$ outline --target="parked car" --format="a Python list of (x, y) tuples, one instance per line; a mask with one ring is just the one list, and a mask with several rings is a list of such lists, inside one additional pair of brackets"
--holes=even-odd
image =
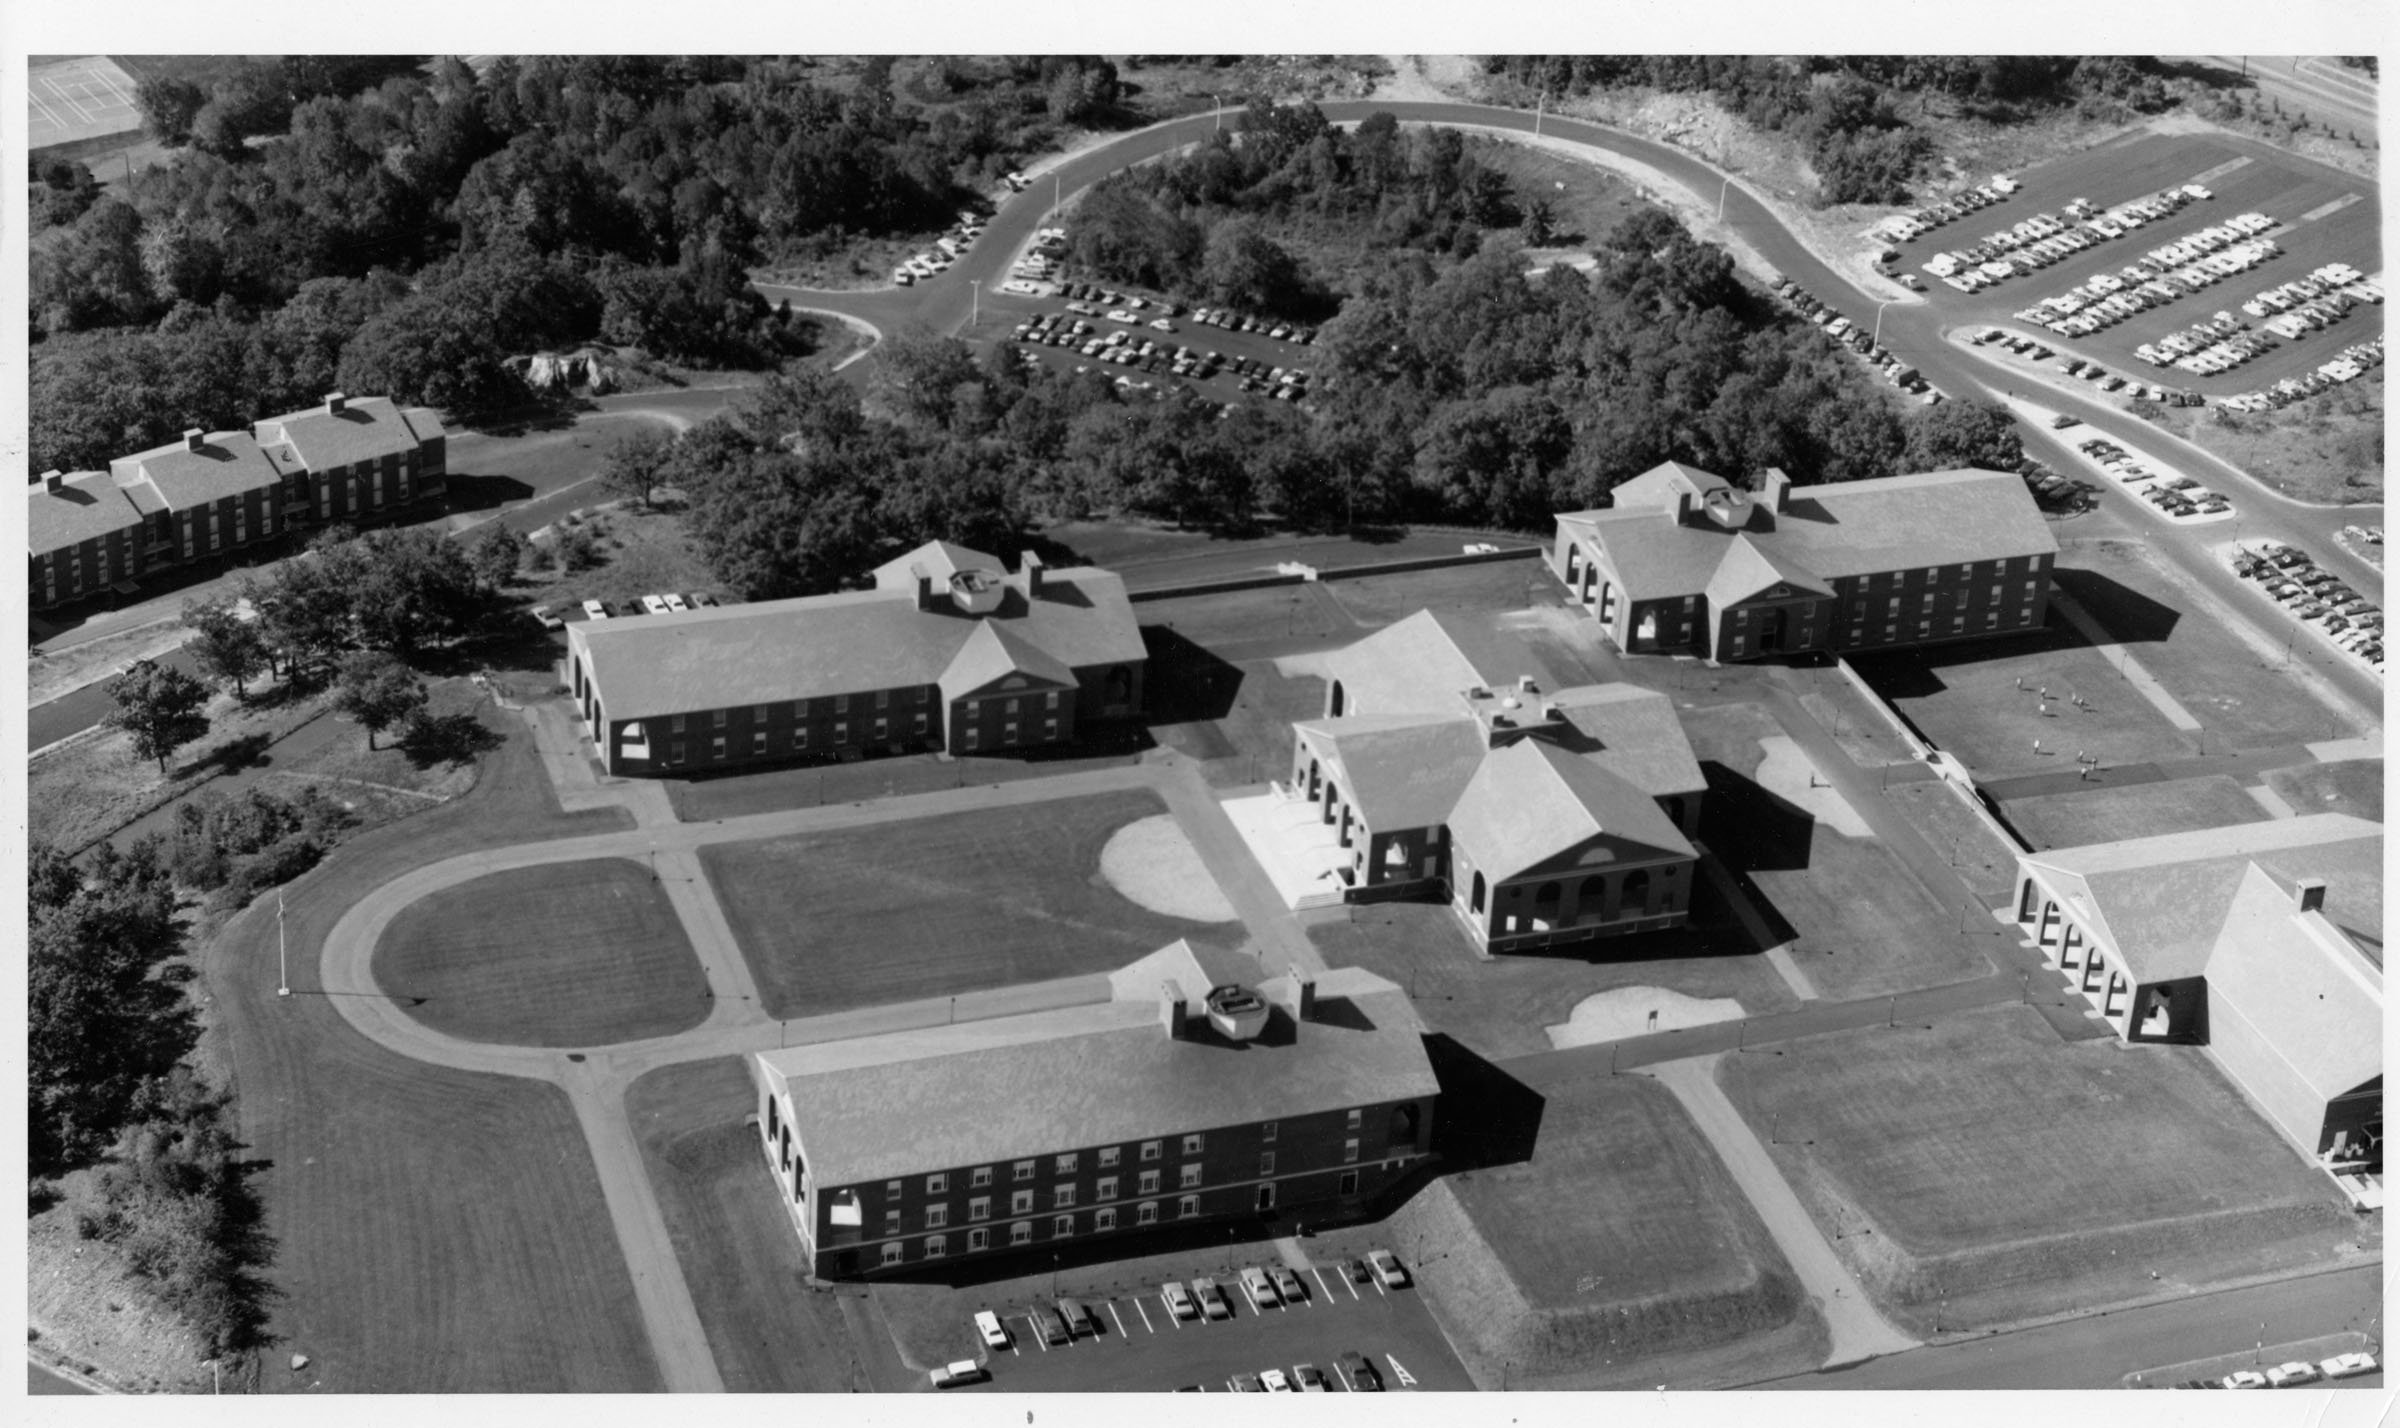
[(2376, 1355), (2366, 1352), (2350, 1352), (2325, 1359), (2318, 1366), (2326, 1378), (2335, 1379), (2365, 1374), (2375, 1371), (2379, 1366)]
[(2224, 1388), (2236, 1390), (2247, 1389), (2263, 1389), (2268, 1387), (2267, 1378), (2261, 1373), (2249, 1370), (2241, 1370), (2228, 1375), (2219, 1381)]
[(1192, 1319), (1199, 1316), (1199, 1307), (1188, 1288), (1179, 1281), (1169, 1281), (1162, 1287), (1162, 1300), (1176, 1319)]
[(1279, 1264), (1270, 1267), (1268, 1273), (1281, 1299), (1288, 1304), (1299, 1304), (1308, 1297), (1302, 1281), (1291, 1269)]
[(1378, 1248), (1369, 1252), (1368, 1262), (1377, 1280), (1387, 1289), (1405, 1288), (1410, 1282), (1408, 1274), (1390, 1251)]
[(1229, 1390), (1236, 1392), (1264, 1392), (1263, 1387), (1257, 1375), (1236, 1373), (1227, 1380)]
[(1067, 1325), (1071, 1336), (1082, 1335), (1099, 1336), (1099, 1323), (1088, 1306), (1078, 1299), (1071, 1297), (1062, 1297), (1057, 1302), (1058, 1312)]
[(1371, 1274), (1364, 1260), (1356, 1257), (1342, 1261), (1341, 1268), (1343, 1272), (1353, 1283), (1365, 1284), (1370, 1282)]
[(1262, 1307), (1276, 1304), (1280, 1302), (1276, 1287), (1264, 1270), (1254, 1266), (1246, 1266), (1240, 1272), (1240, 1281), (1254, 1303)]
[(2317, 1381), (2321, 1375), (2315, 1365), (2304, 1361), (2289, 1361), (2267, 1371), (2267, 1379), (2270, 1386), (2278, 1388), (2301, 1385)]
[(1354, 1392), (1380, 1392), (1383, 1388), (1378, 1370), (1361, 1354), (1353, 1350), (1344, 1352), (1337, 1357), (1337, 1366), (1349, 1389)]
[(581, 603), (587, 618), (597, 621), (611, 618), (611, 613), (603, 602), (597, 599), (587, 599)]
[(1053, 1309), (1037, 1306), (1029, 1311), (1029, 1318), (1045, 1343), (1055, 1347), (1070, 1341), (1072, 1334), (1067, 1322)]
[(992, 1349), (1005, 1349), (1011, 1347), (1011, 1337), (994, 1311), (985, 1310), (974, 1313), (973, 1321), (983, 1343)]
[(974, 1360), (959, 1360), (932, 1370), (930, 1376), (933, 1386), (938, 1389), (983, 1381), (988, 1377), (986, 1370)]
[(563, 628), (564, 621), (556, 612), (553, 607), (547, 604), (537, 604), (528, 612), (544, 629), (555, 630)]
[(1296, 1391), (1289, 1379), (1280, 1368), (1270, 1368), (1261, 1372), (1258, 1379), (1267, 1393), (1288, 1393)]
[(1204, 1276), (1193, 1279), (1191, 1287), (1206, 1316), (1212, 1320), (1232, 1318), (1234, 1312), (1229, 1298), (1221, 1287), (1213, 1278)]
[(1331, 1391), (1325, 1374), (1313, 1364), (1305, 1363), (1295, 1366), (1292, 1376), (1300, 1391), (1321, 1393)]

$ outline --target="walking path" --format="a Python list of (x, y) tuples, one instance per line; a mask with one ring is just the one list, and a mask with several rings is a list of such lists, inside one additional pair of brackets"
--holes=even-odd
[(1709, 1141), (1759, 1215), (1827, 1323), (1831, 1347), (1823, 1367), (1838, 1367), (1920, 1346), (1920, 1342), (1896, 1330), (1876, 1311), (1861, 1285), (1840, 1260), (1763, 1145), (1715, 1082), (1716, 1055), (1660, 1064), (1652, 1074), (1674, 1094)]

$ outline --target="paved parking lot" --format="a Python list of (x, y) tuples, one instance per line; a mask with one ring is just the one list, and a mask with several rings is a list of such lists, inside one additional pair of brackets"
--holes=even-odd
[[(1243, 332), (1192, 321), (1189, 308), (1169, 317), (1158, 296), (1117, 288), (1120, 297), (1140, 296), (1146, 305), (1138, 310), (1097, 300), (1073, 299), (1056, 290), (1038, 298), (1004, 294), (984, 296), (979, 319), (967, 335), (976, 339), (1007, 341), (1045, 366), (1066, 373), (1085, 366), (1163, 391), (1182, 384), (1222, 404), (1275, 401), (1270, 390), (1243, 392), (1241, 364), (1246, 360), (1262, 374), (1279, 368), (1310, 373), (1316, 364), (1315, 345), (1272, 338), (1270, 330)], [(1196, 356), (1214, 353), (1220, 360), (1213, 375), (1185, 374), (1108, 362), (1082, 353), (1082, 343), (1124, 331), (1133, 346), (1146, 341), (1170, 357), (1186, 347)], [(1019, 336), (1020, 327), (1047, 314), (1061, 324), (1084, 323), (1089, 327), (1068, 346)], [(1127, 312), (1135, 322), (1111, 321), (1105, 314), (1112, 309)], [(1307, 377), (1292, 398), (1305, 402)], [(1171, 325), (1171, 332), (1152, 325), (1162, 318)], [(1070, 311), (1070, 302), (1090, 311)]]
[[(2243, 139), (2219, 135), (2145, 136), (2043, 164), (2016, 176), (2024, 187), (2006, 200), (1900, 244), (1900, 270), (1928, 278), (1927, 299), (1946, 321), (2006, 324), (2012, 314), (2104, 273), (2115, 274), (2147, 251), (2243, 212), (2259, 211), (2277, 222), (2268, 232), (2282, 252), (2255, 268), (2086, 336), (2044, 342), (2089, 357), (2130, 378), (2216, 396), (2252, 391), (2314, 368), (2347, 346), (2381, 334), (2383, 309), (2371, 306), (2225, 373), (2201, 376), (2172, 366), (2157, 369), (2134, 354), (2134, 348), (2199, 322), (2334, 261), (2346, 262), (2370, 274), (2381, 268), (2379, 197), (2376, 184)], [(2028, 275), (2015, 277), (1974, 294), (1962, 294), (1924, 275), (1921, 265), (1936, 252), (1972, 246), (1986, 235), (2043, 212), (2062, 217), (2063, 205), (2080, 196), (2104, 209), (2195, 180), (2215, 195)]]
[[(990, 1379), (976, 1388), (1009, 1392), (1108, 1391), (1166, 1391), (1195, 1386), (1209, 1392), (1225, 1392), (1231, 1377), (1279, 1367), (1288, 1377), (1297, 1364), (1310, 1363), (1324, 1371), (1332, 1392), (1346, 1388), (1336, 1362), (1345, 1351), (1356, 1351), (1372, 1363), (1387, 1392), (1473, 1389), (1415, 1286), (1389, 1291), (1377, 1283), (1353, 1284), (1328, 1262), (1298, 1271), (1306, 1296), (1297, 1304), (1258, 1303), (1246, 1294), (1236, 1276), (1216, 1276), (1233, 1308), (1233, 1318), (1176, 1320), (1155, 1286), (1138, 1293), (1080, 1296), (1100, 1324), (1097, 1337), (1078, 1336), (1065, 1345), (1049, 1346), (1030, 1322), (1031, 1299), (978, 1301), (971, 1290), (959, 1294), (961, 1318), (984, 1306), (999, 1312), (1013, 1339), (1012, 1347), (985, 1352)], [(1272, 1247), (1261, 1245), (1254, 1263), (1275, 1263)], [(1038, 1292), (1047, 1285), (1020, 1281), (1009, 1287)]]

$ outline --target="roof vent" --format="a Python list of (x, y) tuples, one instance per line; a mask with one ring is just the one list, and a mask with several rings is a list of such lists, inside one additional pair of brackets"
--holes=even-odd
[(55, 492), (63, 488), (64, 480), (63, 472), (54, 469), (44, 473), (41, 479), (45, 489)]
[(2299, 880), (2295, 890), (2295, 899), (2298, 910), (2302, 912), (2322, 912), (2326, 887), (2325, 881), (2321, 878), (2310, 877)]
[(1172, 979), (1162, 980), (1159, 996), (1160, 1021), (1170, 1040), (1182, 1040), (1185, 1034), (1186, 1002), (1179, 983)]
[(1517, 682), (1519, 690), (1528, 693), (1538, 692), (1538, 684), (1532, 675), (1520, 675)]
[(1265, 1027), (1268, 1017), (1268, 1004), (1253, 990), (1237, 984), (1226, 984), (1212, 988), (1206, 999), (1209, 1024), (1220, 1034), (1230, 1041), (1246, 1042), (1256, 1038)]
[(197, 452), (202, 450), (204, 445), (205, 433), (202, 428), (186, 429), (182, 434), (186, 451)]
[(1020, 560), (1020, 573), (1025, 577), (1028, 599), (1040, 598), (1045, 585), (1045, 565), (1039, 553), (1030, 550), (1023, 553)]
[(998, 610), (1005, 596), (1005, 587), (998, 572), (986, 569), (969, 569), (956, 570), (949, 578), (948, 585), (953, 602), (959, 610), (972, 615), (986, 615)]
[(340, 392), (328, 393), (325, 399), (325, 407), (327, 415), (336, 415), (345, 411), (347, 399), (345, 394)]

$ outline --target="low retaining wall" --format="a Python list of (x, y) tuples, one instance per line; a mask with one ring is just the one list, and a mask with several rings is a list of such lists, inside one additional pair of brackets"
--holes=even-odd
[(1127, 591), (1128, 601), (1138, 603), (1322, 581), (1342, 580), (1540, 557), (1546, 553), (1543, 546), (1505, 547), (1495, 551), (1406, 558), (1326, 568), (1311, 567)]
[(1834, 662), (1841, 675), (1904, 741), (1918, 760), (1930, 760), (1937, 748), (1917, 730), (1914, 725), (1889, 704), (1855, 669), (1848, 660), (1837, 656)]

